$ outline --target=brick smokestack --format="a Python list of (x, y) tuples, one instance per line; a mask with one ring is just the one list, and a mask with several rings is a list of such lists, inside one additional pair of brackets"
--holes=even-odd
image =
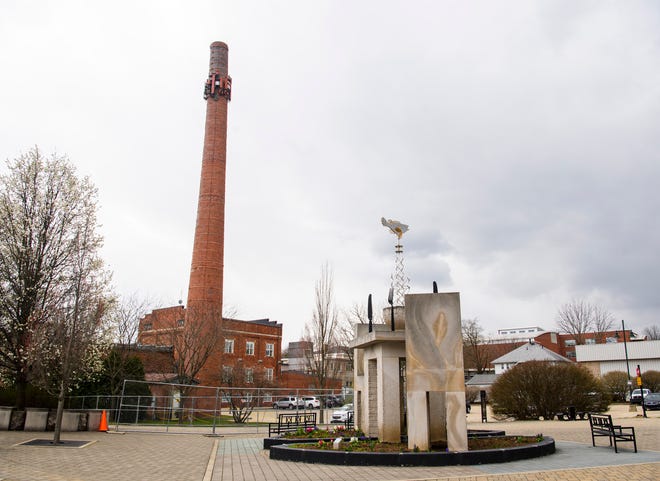
[(199, 309), (221, 316), (223, 297), (224, 237), (227, 121), (228, 103), (231, 97), (231, 78), (228, 74), (228, 46), (222, 42), (213, 42), (210, 47), (210, 60), (209, 75), (205, 85), (204, 96), (206, 103), (206, 120), (196, 226), (188, 292), (187, 305), (189, 314)]

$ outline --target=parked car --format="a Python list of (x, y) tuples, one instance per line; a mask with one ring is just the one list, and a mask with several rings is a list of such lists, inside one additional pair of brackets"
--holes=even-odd
[(340, 408), (332, 413), (331, 423), (346, 423), (350, 417), (352, 418), (354, 413), (353, 404), (345, 404)]
[(331, 408), (343, 405), (343, 401), (341, 397), (342, 396), (334, 395), (329, 395), (325, 397), (324, 402), (325, 407)]
[(320, 401), (317, 397), (313, 396), (303, 396), (302, 398), (303, 406), (308, 408), (311, 409), (316, 409), (320, 408)]
[[(633, 389), (630, 399), (630, 403), (633, 404), (641, 404), (642, 400), (642, 390), (640, 389), (635, 389), (634, 391)], [(646, 399), (646, 396), (650, 394), (651, 392), (650, 390), (645, 388), (643, 391), (644, 398)]]
[(651, 410), (660, 410), (660, 393), (651, 393), (644, 396), (644, 402), (646, 409)]
[(294, 409), (297, 407), (303, 407), (303, 400), (296, 397), (284, 397), (276, 400), (273, 404), (273, 409)]

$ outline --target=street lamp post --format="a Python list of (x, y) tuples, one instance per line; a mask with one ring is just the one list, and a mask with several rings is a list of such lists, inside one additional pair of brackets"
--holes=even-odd
[(622, 320), (622, 331), (624, 347), (625, 356), (626, 364), (626, 370), (628, 382), (629, 393), (630, 395), (632, 394), (632, 390), (630, 378), (629, 360), (628, 355), (626, 337), (624, 320)]

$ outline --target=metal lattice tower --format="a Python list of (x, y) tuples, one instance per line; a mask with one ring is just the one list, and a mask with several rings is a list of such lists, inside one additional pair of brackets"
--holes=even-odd
[(405, 274), (404, 269), (403, 246), (399, 241), (395, 247), (395, 267), (394, 272), (391, 277), (391, 285), (394, 295), (394, 306), (404, 306), (405, 295), (409, 292), (410, 288), (409, 284), (410, 280)]
[(394, 272), (391, 277), (391, 286), (393, 293), (393, 306), (404, 306), (404, 301), (406, 293), (410, 290), (410, 279), (406, 276), (404, 271), (403, 246), (401, 242), (401, 238), (404, 233), (408, 231), (409, 226), (394, 220), (382, 218), (381, 222), (384, 226), (389, 228), (391, 232), (397, 236), (398, 241), (395, 247), (395, 267)]

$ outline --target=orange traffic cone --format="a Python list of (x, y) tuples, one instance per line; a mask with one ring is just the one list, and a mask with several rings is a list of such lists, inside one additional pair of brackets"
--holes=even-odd
[(108, 425), (106, 411), (104, 410), (103, 409), (100, 421), (99, 431), (102, 432), (107, 432), (108, 430)]

